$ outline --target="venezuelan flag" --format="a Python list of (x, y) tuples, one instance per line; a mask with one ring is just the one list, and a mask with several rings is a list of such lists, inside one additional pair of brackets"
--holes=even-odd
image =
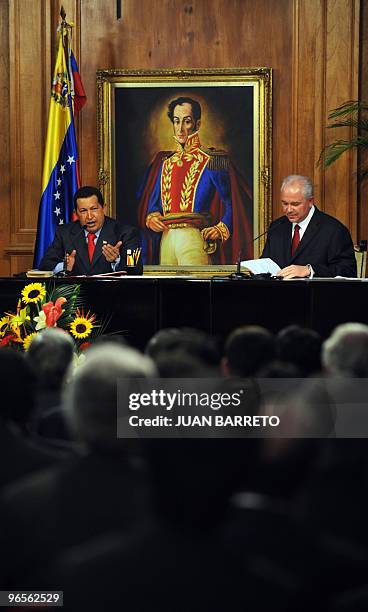
[(72, 220), (73, 212), (73, 195), (80, 185), (78, 167), (78, 153), (75, 134), (74, 119), (74, 114), (80, 110), (86, 101), (86, 96), (80, 78), (77, 65), (71, 47), (71, 26), (64, 21), (60, 27), (58, 49), (52, 85), (42, 180), (42, 193), (39, 211), (37, 234), (33, 267), (37, 268), (46, 250), (53, 240), (56, 226), (67, 223)]

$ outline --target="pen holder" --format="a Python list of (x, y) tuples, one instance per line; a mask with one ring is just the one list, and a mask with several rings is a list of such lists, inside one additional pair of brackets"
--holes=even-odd
[(129, 267), (133, 267), (135, 266), (134, 257), (131, 249), (128, 249), (126, 253), (126, 265)]

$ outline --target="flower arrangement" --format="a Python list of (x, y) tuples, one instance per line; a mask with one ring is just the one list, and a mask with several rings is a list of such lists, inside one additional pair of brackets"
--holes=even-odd
[(45, 283), (34, 282), (26, 285), (22, 291), (17, 306), (16, 313), (6, 312), (0, 319), (0, 347), (9, 345), (27, 351), (32, 341), (40, 331), (48, 327), (55, 327), (63, 329), (72, 336), (77, 354), (87, 348), (96, 336), (102, 333), (104, 325), (98, 323), (96, 315), (84, 310), (80, 294), (80, 285), (66, 285), (54, 286), (47, 291)]

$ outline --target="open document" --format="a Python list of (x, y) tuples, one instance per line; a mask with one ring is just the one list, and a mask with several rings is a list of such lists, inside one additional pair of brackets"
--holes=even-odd
[(263, 259), (247, 260), (241, 262), (241, 268), (245, 268), (249, 270), (252, 274), (262, 274), (269, 273), (274, 276), (279, 272), (281, 268), (270, 258), (261, 258)]

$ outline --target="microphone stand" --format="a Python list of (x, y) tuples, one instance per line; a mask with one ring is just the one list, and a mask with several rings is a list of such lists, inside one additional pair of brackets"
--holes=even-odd
[[(231, 280), (247, 280), (251, 279), (256, 280), (265, 280), (273, 278), (270, 273), (266, 273), (254, 274), (250, 271), (247, 273), (241, 272), (241, 250), (237, 260), (237, 265), (236, 272), (230, 274), (228, 278)], [(277, 223), (275, 223), (271, 229), (269, 228), (265, 231), (256, 237), (252, 240), (252, 244), (267, 234), (272, 233), (273, 230), (280, 225), (286, 222), (287, 218), (283, 216)], [(282, 280), (281, 276), (278, 280)]]
[(252, 274), (251, 272), (247, 274), (248, 273), (241, 272), (241, 253), (239, 253), (239, 256), (237, 262), (237, 266), (236, 271), (230, 274), (229, 278), (232, 280), (244, 280), (249, 278), (253, 275)]
[(64, 256), (63, 263), (63, 267), (56, 275), (55, 273), (55, 277), (59, 278), (63, 278), (67, 276), (67, 251), (65, 251)]

